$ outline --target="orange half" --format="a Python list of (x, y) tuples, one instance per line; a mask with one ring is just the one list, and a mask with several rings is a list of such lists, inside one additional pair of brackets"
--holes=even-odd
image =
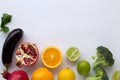
[(55, 68), (59, 66), (61, 64), (62, 60), (62, 53), (60, 49), (58, 47), (54, 46), (49, 46), (45, 48), (42, 53), (42, 62), (46, 67), (51, 68)]

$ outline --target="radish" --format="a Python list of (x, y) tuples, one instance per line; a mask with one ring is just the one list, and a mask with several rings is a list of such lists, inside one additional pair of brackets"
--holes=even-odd
[(9, 73), (9, 72), (5, 70), (2, 74), (3, 75), (3, 79), (4, 78), (7, 80), (29, 80), (28, 76), (26, 72), (22, 70), (18, 70), (14, 71), (11, 73)]

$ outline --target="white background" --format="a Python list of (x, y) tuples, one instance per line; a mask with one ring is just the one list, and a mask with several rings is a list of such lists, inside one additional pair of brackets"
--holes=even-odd
[[(0, 15), (1, 17), (3, 13), (8, 13), (12, 15), (13, 16), (11, 24), (6, 25), (10, 27), (10, 31), (18, 27), (23, 29), (24, 31), (24, 35), (21, 41), (19, 42), (25, 42), (23, 41), (31, 42), (35, 43), (38, 46), (40, 54), (40, 58), (37, 62), (37, 63), (32, 66), (28, 67), (24, 67), (20, 68), (16, 67), (15, 62), (15, 58), (13, 54), (13, 59), (12, 63), (10, 67), (10, 72), (11, 72), (18, 69), (22, 69), (28, 72), (30, 78), (32, 77), (30, 77), (32, 73), (35, 69), (43, 66), (41, 60), (41, 51), (47, 46), (51, 45), (58, 46), (61, 50), (63, 54), (63, 61), (61, 65), (58, 68), (54, 69), (49, 69), (54, 75), (54, 80), (57, 80), (57, 75), (60, 70), (66, 67), (68, 67), (74, 70), (76, 76), (76, 80), (85, 80), (82, 76), (77, 73), (76, 66), (77, 62), (71, 62), (66, 58), (65, 53), (67, 49), (71, 46), (75, 46), (78, 47), (81, 53), (79, 60), (83, 60), (83, 59), (87, 60), (91, 63), (90, 64), (94, 61), (91, 58), (92, 55), (95, 55), (96, 51), (96, 48), (101, 45), (106, 47), (110, 49), (113, 54), (115, 60), (115, 64), (111, 67), (109, 67), (105, 68), (110, 80), (112, 75), (114, 71), (120, 69), (120, 64), (119, 60), (120, 56), (120, 0), (0, 0)], [(4, 41), (7, 36), (9, 32), (6, 34), (2, 32), (0, 32), (0, 57), (2, 54), (2, 49)], [(3, 71), (4, 67), (1, 60), (0, 61), (0, 73)], [(0, 76), (0, 80), (3, 80), (2, 76)], [(93, 72), (92, 68), (90, 74)]]

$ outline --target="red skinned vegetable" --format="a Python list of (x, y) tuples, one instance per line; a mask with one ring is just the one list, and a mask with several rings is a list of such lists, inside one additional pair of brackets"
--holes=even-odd
[(14, 71), (11, 73), (9, 73), (9, 72), (5, 70), (2, 74), (3, 75), (3, 79), (4, 78), (7, 80), (29, 80), (29, 78), (26, 72), (22, 70), (18, 70)]

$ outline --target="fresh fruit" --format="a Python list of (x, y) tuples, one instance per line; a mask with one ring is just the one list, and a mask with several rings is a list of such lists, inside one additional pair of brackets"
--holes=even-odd
[(120, 70), (118, 70), (114, 72), (112, 78), (112, 80), (120, 80)]
[(10, 66), (12, 59), (13, 52), (15, 47), (16, 47), (17, 43), (19, 42), (23, 35), (23, 30), (18, 28), (13, 30), (12, 30), (8, 35), (4, 43), (2, 53), (2, 62), (3, 64), (6, 68), (7, 71), (9, 66)]
[(20, 44), (16, 52), (16, 57), (17, 61), (16, 65), (20, 67), (24, 66), (22, 65), (29, 66), (35, 63), (38, 58), (39, 54), (39, 52), (37, 46), (35, 44), (27, 42), (23, 42), (25, 43)]
[(58, 75), (58, 80), (75, 80), (75, 73), (73, 72), (74, 71), (69, 68), (65, 68), (61, 70)]
[(32, 74), (32, 76), (31, 80), (54, 80), (54, 77), (52, 72), (50, 72), (47, 68), (41, 67), (43, 68), (39, 68), (35, 70)]
[(42, 61), (45, 66), (49, 68), (56, 68), (57, 67), (61, 64), (62, 60), (62, 53), (58, 47), (54, 46), (49, 46), (43, 50), (42, 55)]
[(89, 74), (90, 70), (90, 66), (89, 62), (85, 60), (82, 60), (78, 62), (77, 65), (77, 70), (79, 74), (86, 76)]
[(5, 78), (7, 80), (29, 80), (28, 76), (26, 72), (22, 70), (17, 70), (15, 71), (11, 72), (13, 73), (9, 73), (8, 71), (4, 71), (2, 74), (4, 79)]
[(67, 57), (70, 61), (74, 61), (78, 60), (78, 59), (80, 56), (80, 52), (78, 48), (74, 47), (72, 47), (68, 48), (68, 50), (66, 51), (66, 55)]

